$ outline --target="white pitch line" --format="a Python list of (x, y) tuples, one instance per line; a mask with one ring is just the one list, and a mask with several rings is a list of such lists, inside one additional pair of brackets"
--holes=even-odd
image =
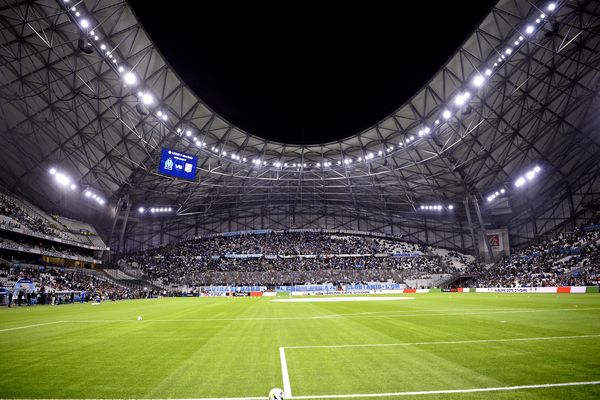
[(287, 365), (285, 353), (285, 349), (284, 347), (280, 347), (279, 349), (280, 353), (280, 357), (282, 373), (283, 381), (284, 391), (286, 398), (291, 398), (292, 396), (292, 392), (289, 378)]
[[(328, 395), (308, 395), (288, 397), (288, 398), (301, 400), (310, 399), (326, 399), (349, 398), (385, 397), (400, 396), (410, 396), (423, 395), (446, 394), (482, 392), (505, 391), (513, 391), (531, 389), (566, 387), (578, 386), (599, 385), (600, 381), (584, 381), (580, 382), (571, 382), (551, 384), (542, 384), (498, 387), (480, 388), (464, 389), (457, 389), (422, 391), (380, 393), (376, 393)], [(265, 400), (266, 396), (261, 397), (239, 397), (193, 398), (171, 398), (165, 399), (161, 398), (145, 399), (143, 400)], [(68, 400), (122, 400), (118, 398), (106, 399), (93, 398), (85, 399), (73, 399), (69, 398)], [(66, 400), (64, 399), (19, 399), (15, 398), (11, 400)]]
[(596, 385), (600, 384), (600, 381), (588, 381), (584, 382), (572, 382), (552, 384), (525, 385), (515, 386), (482, 388), (466, 389), (442, 390), (424, 391), (402, 392), (384, 393), (362, 394), (328, 395), (300, 396), (294, 396), (293, 399), (325, 399), (348, 398), (373, 397), (409, 396), (423, 395), (442, 394), (467, 393), (478, 392), (506, 391), (510, 391), (528, 389), (549, 388), (575, 386)]
[(109, 319), (87, 320), (66, 320), (60, 322), (71, 323), (97, 323), (130, 322), (138, 323), (147, 322), (193, 322), (216, 321), (266, 321), (289, 320), (314, 320), (327, 319), (350, 318), (389, 318), (397, 315), (399, 317), (419, 317), (442, 316), (478, 315), (499, 314), (528, 313), (560, 312), (563, 311), (591, 311), (600, 310), (600, 307), (592, 307), (588, 308), (574, 308), (552, 309), (525, 309), (492, 311), (470, 312), (429, 313), (401, 314), (408, 311), (391, 311), (384, 313), (373, 315), (369, 315), (365, 313), (347, 314), (336, 314), (312, 316), (300, 317), (250, 317), (228, 318), (193, 318), (171, 319), (145, 319), (141, 322), (134, 319)]
[(42, 326), (55, 324), (65, 322), (63, 321), (55, 321), (53, 322), (44, 323), (29, 325), (16, 327), (10, 328), (0, 329), (0, 332), (5, 332), (29, 328)]
[(593, 338), (600, 337), (600, 334), (593, 334), (589, 335), (556, 336), (544, 337), (515, 338), (499, 339), (481, 339), (457, 341), (418, 342), (396, 343), (368, 344), (327, 345), (301, 346), (285, 346), (284, 349), (302, 349), (325, 348), (343, 348), (366, 347), (382, 347), (405, 346), (428, 345), (462, 344), (484, 343), (495, 342), (531, 341), (553, 340), (570, 339)]

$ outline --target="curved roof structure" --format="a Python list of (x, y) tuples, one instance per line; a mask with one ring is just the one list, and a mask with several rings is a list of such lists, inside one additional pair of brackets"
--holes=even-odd
[[(170, 206), (177, 209), (177, 215), (146, 223), (132, 217), (127, 233), (139, 243), (171, 231), (173, 238), (207, 231), (265, 227), (349, 227), (418, 235), (419, 240), (445, 237), (451, 247), (469, 248), (464, 202), (481, 201), (484, 217), (503, 225), (528, 224), (524, 237), (543, 232), (578, 213), (598, 188), (600, 141), (597, 132), (599, 117), (600, 3), (591, 0), (543, 1), (501, 0), (447, 63), (411, 100), (373, 127), (341, 141), (307, 146), (269, 142), (240, 130), (210, 110), (201, 100), (202, 93), (193, 93), (164, 60), (125, 0), (66, 0), (0, 1), (0, 97), (0, 134), (2, 181), (43, 206), (58, 207), (65, 196), (47, 184), (50, 166), (66, 172), (78, 185), (104, 196), (125, 223), (128, 218), (121, 210), (139, 206)], [(197, 182), (187, 182), (158, 175), (157, 168), (162, 147), (199, 155)], [(496, 204), (510, 205), (508, 217), (493, 217)], [(538, 166), (541, 173), (524, 178), (525, 185), (514, 186), (519, 177)], [(87, 203), (70, 201), (69, 209), (75, 213)], [(430, 233), (422, 228), (424, 220), (430, 221)], [(442, 211), (428, 206), (442, 205)]]

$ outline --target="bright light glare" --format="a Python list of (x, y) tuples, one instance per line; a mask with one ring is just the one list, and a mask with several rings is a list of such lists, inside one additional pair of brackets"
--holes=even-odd
[(53, 175), (57, 173), (55, 172), (57, 172), (55, 168), (50, 168), (49, 173)]
[(456, 105), (460, 106), (464, 104), (465, 100), (463, 96), (461, 95), (457, 95), (454, 101)]
[(136, 76), (132, 71), (128, 72), (124, 75), (124, 82), (128, 85), (135, 85), (137, 82), (137, 78)]
[(150, 105), (154, 103), (154, 96), (150, 93), (143, 93), (141, 97), (142, 101), (144, 105)]
[(75, 184), (71, 184), (70, 187), (71, 190), (75, 190), (76, 189), (76, 185)]
[(525, 31), (528, 35), (529, 34), (533, 33), (534, 29), (535, 28), (531, 25), (530, 25), (528, 26), (527, 26)]
[(485, 80), (483, 76), (481, 75), (476, 75), (473, 80), (473, 85), (477, 87), (481, 87), (483, 84)]
[(492, 70), (490, 69), (486, 69), (485, 74), (486, 76), (490, 76), (492, 74)]
[(525, 184), (526, 181), (525, 180), (523, 177), (519, 177), (515, 183), (515, 186), (518, 187), (520, 187)]
[(453, 205), (449, 205), (448, 208), (449, 210), (453, 210), (454, 206), (453, 208)]
[(70, 179), (65, 175), (59, 172), (58, 171), (55, 175), (56, 182), (63, 186), (68, 186), (66, 185), (70, 184)]
[(84, 196), (88, 198), (92, 195), (90, 191), (86, 191), (84, 194), (86, 195)]
[(526, 177), (528, 180), (532, 180), (535, 176), (535, 171), (530, 171), (526, 173)]
[(80, 22), (80, 26), (81, 24), (82, 28), (87, 29), (89, 26), (89, 21), (87, 19), (82, 19)]
[(445, 119), (449, 119), (451, 116), (451, 112), (448, 110), (444, 110), (443, 114), (442, 115)]
[(547, 10), (550, 11), (554, 11), (556, 7), (556, 4), (555, 3), (551, 3), (547, 6)]
[(535, 166), (534, 170), (536, 173), (541, 171), (541, 168), (539, 166)]
[(143, 207), (139, 207), (138, 211), (140, 212), (138, 213), (143, 213), (145, 212), (145, 208)]

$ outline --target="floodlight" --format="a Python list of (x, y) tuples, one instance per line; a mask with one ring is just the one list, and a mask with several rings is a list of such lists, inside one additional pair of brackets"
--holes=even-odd
[(506, 193), (505, 192), (505, 189), (501, 189), (500, 192), (502, 194)]
[(419, 130), (418, 135), (418, 136), (422, 136), (423, 134), (423, 130)]
[(455, 97), (454, 101), (456, 105), (461, 106), (464, 104), (465, 100), (464, 96), (460, 94)]
[(76, 185), (75, 184), (71, 184), (70, 187), (71, 190), (75, 190), (76, 189)]
[(541, 15), (540, 13), (540, 18), (542, 19), (546, 18), (546, 16), (543, 12)]
[(535, 28), (531, 25), (528, 25), (526, 28), (525, 32), (528, 34), (529, 34), (533, 33), (534, 29)]
[(526, 181), (525, 180), (523, 177), (519, 177), (515, 183), (515, 186), (518, 187), (520, 187), (525, 184)]
[(536, 173), (541, 171), (541, 168), (538, 166), (536, 166), (535, 165), (534, 170)]
[(431, 130), (429, 129), (431, 128), (428, 127), (424, 128), (424, 132), (425, 134), (429, 134)]
[(162, 120), (165, 121), (169, 120), (168, 119), (168, 116), (165, 112), (162, 116)]
[(80, 16), (80, 13), (79, 12), (75, 12), (75, 16), (78, 17)]
[(100, 199), (99, 202), (99, 204), (104, 205), (105, 203), (106, 202), (102, 199)]
[(135, 74), (131, 71), (129, 72), (127, 72), (124, 76), (124, 82), (128, 85), (135, 85), (137, 82), (137, 78)]
[(506, 55), (510, 55), (512, 53), (512, 49), (511, 48), (507, 48), (505, 51), (505, 52)]
[(539, 24), (541, 21), (539, 18), (534, 21)]
[(87, 29), (90, 25), (88, 20), (86, 19), (81, 19), (80, 22), (81, 27), (85, 29)]
[(556, 4), (555, 3), (551, 3), (547, 6), (547, 10), (550, 11), (554, 11), (556, 7)]
[(139, 213), (143, 213), (145, 212), (145, 208), (143, 207), (139, 207), (138, 211)]
[(439, 120), (435, 120), (435, 124), (437, 125), (441, 122)]
[(163, 114), (162, 111), (159, 110), (157, 113), (158, 118), (159, 117), (162, 117)]
[(477, 87), (481, 87), (485, 81), (484, 77), (481, 75), (476, 75), (473, 80), (473, 85)]
[(454, 206), (453, 208), (453, 205), (448, 205), (448, 209), (451, 210), (453, 210)]
[(87, 191), (84, 193), (85, 197), (90, 198), (91, 196), (91, 192), (89, 191)]
[(123, 66), (119, 66), (118, 69), (118, 70), (120, 73), (124, 72), (124, 67)]
[(50, 167), (49, 173), (53, 175), (56, 174), (57, 171), (56, 170), (53, 166), (51, 169)]
[(449, 119), (451, 117), (451, 113), (450, 111), (446, 109), (446, 111), (445, 109), (442, 115), (445, 119)]
[(150, 93), (143, 93), (141, 97), (142, 103), (145, 105), (150, 105), (154, 103), (154, 96)]
[(533, 171), (528, 171), (525, 176), (528, 180), (532, 180), (535, 176), (535, 171), (531, 170)]
[(63, 173), (57, 172), (55, 175), (56, 182), (63, 186), (70, 184), (70, 179), (65, 175)]

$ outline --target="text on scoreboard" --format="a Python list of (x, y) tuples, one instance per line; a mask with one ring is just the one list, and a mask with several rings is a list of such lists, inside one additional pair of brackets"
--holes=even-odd
[(159, 173), (187, 180), (195, 180), (196, 177), (197, 157), (172, 150), (163, 148), (162, 150), (159, 168)]

